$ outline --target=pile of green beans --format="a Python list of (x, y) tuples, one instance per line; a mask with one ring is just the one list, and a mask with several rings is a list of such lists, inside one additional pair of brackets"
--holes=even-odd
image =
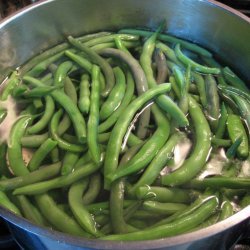
[(249, 151), (250, 129), (250, 91), (245, 82), (229, 68), (217, 61), (209, 51), (197, 45), (166, 34), (161, 33), (161, 26), (155, 32), (133, 29), (123, 29), (116, 33), (102, 32), (86, 35), (76, 38), (69, 36), (65, 42), (41, 53), (13, 72), (1, 86), (0, 99), (0, 205), (19, 215), (39, 225), (73, 235), (110, 240), (123, 240), (127, 241), (157, 239), (197, 230), (225, 219), (250, 204), (250, 160)]

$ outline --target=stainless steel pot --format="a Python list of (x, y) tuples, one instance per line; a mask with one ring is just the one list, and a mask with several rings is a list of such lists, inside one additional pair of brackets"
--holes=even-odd
[[(246, 81), (250, 82), (250, 19), (235, 11), (223, 5), (213, 1), (199, 0), (125, 0), (48, 0), (37, 3), (0, 23), (0, 81), (10, 72), (10, 70), (22, 64), (29, 58), (43, 50), (62, 41), (69, 34), (76, 36), (81, 34), (104, 30), (114, 30), (124, 27), (144, 27), (155, 28), (164, 18), (167, 22), (167, 32), (202, 45), (212, 51), (244, 77)], [(0, 216), (6, 220), (13, 234), (25, 249), (151, 249), (228, 249), (240, 236), (247, 226), (250, 215), (250, 206), (226, 220), (199, 231), (165, 239), (136, 242), (111, 242), (95, 240), (87, 240), (42, 228), (12, 214), (0, 207)]]

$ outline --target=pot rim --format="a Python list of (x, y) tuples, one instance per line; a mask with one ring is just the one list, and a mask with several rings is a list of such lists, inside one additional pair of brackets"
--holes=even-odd
[(134, 241), (111, 241), (96, 239), (88, 239), (78, 236), (74, 236), (47, 228), (42, 226), (39, 226), (31, 222), (24, 218), (14, 214), (6, 209), (0, 206), (0, 214), (6, 221), (11, 223), (18, 227), (19, 227), (36, 235), (49, 238), (58, 242), (66, 243), (71, 245), (80, 247), (81, 246), (88, 247), (96, 249), (100, 249), (100, 247), (103, 249), (132, 249), (136, 250), (143, 249), (154, 249), (164, 247), (168, 247), (180, 245), (199, 240), (215, 235), (232, 227), (246, 220), (250, 217), (250, 206), (246, 207), (232, 216), (222, 221), (210, 226), (200, 230), (175, 236), (152, 240)]
[[(3, 217), (7, 221), (25, 230), (37, 235), (49, 238), (53, 240), (68, 243), (72, 245), (80, 247), (81, 246), (99, 249), (100, 247), (104, 249), (126, 249), (130, 248), (133, 249), (151, 249), (175, 246), (185, 244), (196, 240), (200, 240), (217, 234), (230, 228), (246, 220), (250, 217), (250, 205), (225, 220), (200, 230), (171, 237), (153, 240), (135, 241), (127, 242), (129, 241), (111, 241), (96, 239), (86, 239), (82, 237), (74, 236), (37, 225), (20, 216), (16, 215), (4, 208), (0, 204), (0, 217)], [(0, 30), (6, 25), (19, 16), (25, 14), (33, 9), (45, 4), (56, 1), (57, 0), (42, 0), (25, 7), (0, 21)], [(213, 0), (198, 0), (217, 8), (221, 8), (225, 11), (233, 15), (234, 15), (250, 24), (250, 18), (236, 10), (226, 5)]]

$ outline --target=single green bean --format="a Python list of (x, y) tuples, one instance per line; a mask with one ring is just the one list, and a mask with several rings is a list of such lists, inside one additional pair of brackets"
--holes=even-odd
[(216, 177), (212, 177), (206, 178), (202, 180), (194, 179), (189, 182), (188, 187), (199, 189), (204, 189), (208, 187), (211, 188), (217, 189), (221, 188), (240, 189), (244, 189), (244, 188), (248, 189), (250, 186), (250, 182), (249, 178), (236, 177), (232, 177), (214, 176)]
[(42, 73), (47, 70), (49, 65), (50, 65), (61, 58), (64, 54), (64, 52), (57, 52), (59, 53), (50, 56), (42, 61), (40, 61), (26, 73), (25, 72), (25, 76), (36, 77), (37, 77)]
[(197, 87), (200, 97), (201, 103), (204, 109), (205, 108), (207, 107), (207, 100), (206, 91), (205, 82), (203, 76), (195, 72), (192, 72), (192, 75), (194, 79), (194, 81)]
[(228, 116), (227, 123), (227, 130), (229, 134), (229, 136), (233, 143), (239, 138), (242, 137), (242, 141), (237, 150), (237, 155), (242, 158), (244, 159), (248, 157), (249, 153), (248, 138), (243, 124), (239, 116), (233, 114), (229, 114)]
[(223, 102), (221, 106), (221, 112), (220, 112), (221, 114), (219, 119), (218, 126), (216, 131), (215, 136), (217, 139), (222, 139), (226, 129), (226, 123), (228, 116), (227, 110), (225, 105), (224, 102)]
[(47, 132), (43, 133), (45, 134), (31, 135), (26, 135), (21, 138), (21, 144), (23, 147), (30, 148), (35, 148), (41, 146), (43, 142), (44, 143), (49, 137), (49, 136)]
[(57, 146), (57, 142), (49, 138), (37, 149), (37, 150), (33, 155), (28, 165), (28, 169), (31, 171), (37, 170), (38, 169), (40, 165), (49, 153)]
[(163, 214), (166, 215), (170, 215), (180, 211), (182, 211), (187, 208), (187, 205), (180, 203), (164, 203), (156, 201), (144, 201), (143, 204), (142, 208), (146, 211), (147, 211), (158, 214), (159, 215)]
[(74, 167), (79, 158), (79, 153), (72, 152), (68, 151), (67, 153), (66, 151), (63, 161), (61, 171), (61, 175), (67, 175), (71, 173), (74, 169)]
[(148, 200), (152, 200), (160, 202), (168, 202), (185, 203), (189, 203), (193, 197), (194, 195), (192, 192), (177, 188), (169, 188), (153, 186), (143, 185), (145, 186), (141, 186), (136, 189), (136, 197), (139, 199)]
[(88, 120), (87, 125), (87, 142), (91, 156), (94, 162), (99, 163), (101, 158), (101, 152), (98, 144), (98, 140), (97, 138), (99, 121), (100, 91), (100, 84), (99, 79), (100, 69), (98, 66), (94, 65), (92, 69), (92, 75), (91, 73), (92, 78), (90, 100), (90, 107)]
[(84, 195), (82, 199), (83, 204), (86, 205), (93, 203), (95, 201), (101, 190), (102, 184), (101, 176), (100, 173), (94, 173), (90, 178), (89, 185), (87, 190), (84, 194)]
[(58, 162), (53, 164), (41, 167), (39, 169), (27, 174), (28, 175), (20, 176), (9, 179), (0, 180), (0, 190), (5, 191), (12, 190), (21, 187), (31, 184), (49, 179), (56, 176), (60, 173), (61, 163), (62, 162)]
[(0, 96), (0, 100), (2, 101), (6, 101), (10, 95), (11, 95), (13, 90), (19, 85), (20, 81), (20, 79), (18, 77), (18, 73), (17, 71), (13, 71), (13, 72), (7, 80), (5, 84), (4, 88)]
[(8, 144), (7, 155), (8, 155), (9, 165), (15, 176), (23, 176), (29, 173), (23, 159), (22, 152), (21, 139), (25, 132), (27, 127), (29, 124), (32, 118), (29, 116), (24, 116), (20, 118), (19, 118), (12, 127)]
[(0, 205), (5, 208), (12, 212), (13, 213), (17, 215), (20, 215), (21, 217), (21, 213), (18, 207), (12, 202), (11, 201), (8, 197), (5, 192), (1, 191), (0, 192)]
[(185, 56), (181, 50), (179, 42), (175, 47), (175, 52), (177, 57), (181, 62), (187, 66), (190, 65), (192, 69), (198, 72), (206, 74), (213, 74), (217, 75), (221, 73), (221, 72), (220, 68), (213, 68), (201, 65), (202, 64), (197, 63), (186, 56)]
[(100, 111), (100, 118), (101, 120), (105, 120), (118, 108), (121, 103), (123, 98), (124, 98), (126, 86), (125, 83), (125, 76), (121, 68), (117, 67), (113, 69), (116, 81), (116, 82), (115, 86), (114, 86), (109, 95), (105, 101), (102, 105)]
[(106, 131), (115, 124), (120, 115), (121, 115), (127, 106), (128, 106), (132, 99), (134, 91), (134, 81), (131, 74), (128, 72), (126, 75), (127, 81), (127, 85), (125, 94), (123, 99), (119, 107), (113, 112), (109, 118), (99, 125), (98, 130), (99, 133), (105, 132)]
[(39, 209), (43, 215), (56, 229), (61, 231), (67, 233), (80, 236), (89, 237), (89, 234), (82, 229), (77, 223), (76, 221), (69, 216), (61, 209), (57, 206), (55, 202), (49, 195), (45, 194), (40, 194), (42, 195), (37, 195), (35, 196), (35, 200), (39, 208)]
[(63, 85), (68, 73), (72, 68), (73, 64), (71, 61), (66, 61), (62, 63), (57, 67), (57, 68), (55, 72), (54, 79), (54, 85), (57, 86)]
[(81, 78), (80, 87), (79, 93), (78, 106), (80, 110), (83, 114), (83, 115), (87, 115), (89, 113), (90, 103), (90, 91), (89, 87), (90, 85), (89, 80), (89, 76), (87, 74), (83, 74)]
[(95, 223), (94, 219), (82, 203), (82, 196), (85, 191), (87, 187), (88, 181), (87, 183), (85, 179), (83, 179), (76, 182), (70, 187), (68, 195), (69, 205), (72, 212), (76, 220), (84, 230), (92, 235), (97, 236), (98, 236), (98, 232)]
[(246, 92), (246, 93), (250, 94), (250, 92), (248, 88), (244, 82), (228, 67), (224, 67), (226, 68), (223, 68), (222, 72), (227, 82), (234, 87)]
[(30, 134), (35, 134), (43, 130), (48, 124), (51, 119), (53, 114), (54, 114), (55, 106), (54, 102), (52, 97), (48, 96), (46, 96), (45, 99), (46, 104), (45, 108), (44, 113), (40, 120), (31, 126), (27, 128), (27, 132)]
[(192, 152), (188, 159), (184, 162), (182, 166), (172, 173), (162, 176), (161, 180), (163, 185), (170, 185), (172, 186), (184, 184), (190, 180), (198, 174), (205, 164), (210, 151), (211, 143), (211, 132), (207, 121), (202, 111), (199, 106), (200, 105), (189, 96), (189, 112), (195, 127), (195, 134), (196, 142)]
[(91, 162), (77, 169), (73, 172), (69, 174), (66, 176), (62, 176), (46, 181), (40, 182), (34, 183), (36, 184), (27, 185), (23, 187), (15, 189), (16, 190), (12, 193), (16, 195), (21, 194), (33, 195), (34, 194), (40, 194), (44, 193), (49, 190), (58, 188), (68, 186), (82, 178), (86, 177), (93, 173), (94, 173), (100, 168), (102, 164), (96, 164), (92, 162)]
[(205, 76), (205, 82), (207, 98), (207, 108), (206, 106), (208, 118), (212, 131), (214, 132), (217, 130), (219, 118), (220, 114), (219, 97), (217, 89), (217, 84), (215, 78), (211, 75), (210, 74)]

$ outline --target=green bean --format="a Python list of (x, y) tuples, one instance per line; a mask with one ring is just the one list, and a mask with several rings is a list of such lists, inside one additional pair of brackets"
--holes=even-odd
[(161, 50), (169, 60), (178, 65), (182, 65), (181, 64), (177, 58), (175, 53), (173, 49), (170, 48), (170, 47), (163, 43), (159, 42), (156, 43), (156, 48)]
[(221, 206), (221, 212), (219, 217), (219, 221), (225, 220), (226, 219), (234, 214), (233, 206), (232, 205), (228, 200), (224, 200)]
[(154, 59), (156, 63), (157, 70), (157, 74), (156, 81), (158, 84), (163, 83), (165, 82), (169, 74), (169, 70), (166, 63), (166, 58), (164, 54), (160, 49), (156, 49)]
[(60, 152), (58, 146), (57, 146), (50, 152), (50, 156), (52, 163), (55, 163), (59, 161), (60, 159)]
[(23, 116), (17, 120), (11, 129), (10, 138), (9, 138), (7, 154), (8, 155), (9, 165), (11, 169), (16, 176), (23, 176), (29, 173), (25, 164), (23, 160), (22, 154), (21, 139), (24, 134), (26, 129), (30, 122), (32, 118), (29, 116)]
[(127, 81), (127, 85), (125, 94), (123, 99), (119, 107), (113, 112), (109, 118), (99, 125), (98, 130), (99, 133), (101, 133), (107, 130), (113, 125), (114, 125), (119, 117), (123, 112), (128, 105), (132, 99), (134, 91), (134, 82), (131, 74), (128, 72), (126, 75)]
[(43, 219), (41, 214), (40, 213), (29, 200), (28, 198), (23, 195), (17, 195), (16, 198), (18, 202), (20, 208), (25, 218), (39, 225), (46, 226), (46, 224), (44, 224), (44, 219)]
[(42, 162), (46, 157), (49, 153), (50, 152), (57, 146), (57, 142), (49, 138), (41, 145), (33, 155), (28, 165), (28, 169), (31, 171), (33, 171), (39, 168), (39, 167)]
[(41, 144), (45, 142), (48, 138), (49, 136), (47, 132), (43, 133), (45, 134), (33, 135), (26, 135), (21, 138), (21, 144), (23, 147), (30, 148), (35, 148), (41, 146)]
[(42, 87), (36, 87), (30, 90), (28, 89), (22, 93), (23, 92), (17, 93), (15, 93), (15, 97), (24, 96), (26, 98), (40, 98), (49, 94), (54, 90), (58, 89), (60, 87), (58, 86), (44, 86)]
[(221, 70), (218, 68), (213, 68), (201, 65), (202, 64), (197, 63), (186, 56), (185, 56), (181, 50), (180, 45), (180, 43), (178, 43), (175, 47), (175, 52), (177, 57), (181, 62), (187, 66), (190, 65), (192, 69), (198, 72), (206, 74), (213, 74), (217, 75), (221, 73)]
[(243, 140), (243, 137), (241, 136), (237, 138), (228, 149), (226, 153), (227, 158), (230, 159), (234, 158), (236, 154), (236, 152), (241, 144)]
[[(109, 201), (105, 201), (103, 202), (93, 203), (89, 205), (86, 206), (89, 212), (93, 213), (94, 214), (98, 213), (99, 212), (107, 211), (107, 208), (108, 210), (110, 205)], [(131, 205), (134, 204), (135, 204), (136, 201), (134, 200), (124, 200), (124, 208), (126, 208)], [(109, 214), (108, 212), (107, 214)]]
[(228, 116), (227, 110), (225, 105), (226, 104), (222, 103), (221, 108), (221, 114), (219, 120), (217, 129), (215, 135), (216, 139), (222, 139), (226, 129), (226, 123)]
[[(175, 37), (170, 35), (160, 33), (159, 35), (158, 33), (158, 39), (163, 41), (168, 42), (175, 44), (178, 43), (182, 45), (183, 47), (200, 55), (207, 57), (212, 57), (212, 54), (208, 51), (203, 48), (202, 48), (197, 45), (181, 39)], [(138, 35), (142, 36), (147, 37), (153, 34), (153, 32), (148, 31), (144, 30), (132, 29), (123, 29), (118, 32), (120, 33), (124, 33), (129, 34)]]
[(217, 84), (214, 77), (210, 74), (205, 76), (205, 82), (207, 98), (207, 107), (206, 107), (208, 115), (209, 122), (212, 130), (213, 131), (215, 132), (217, 130), (220, 113), (219, 104), (219, 97), (217, 89)]
[(188, 159), (185, 161), (181, 167), (172, 173), (162, 176), (161, 181), (163, 185), (170, 185), (172, 186), (184, 184), (196, 176), (203, 167), (209, 154), (211, 143), (210, 138), (211, 134), (209, 126), (205, 117), (197, 102), (190, 97), (189, 98), (189, 111), (195, 127), (195, 134), (196, 142), (192, 152)]
[(44, 193), (49, 190), (58, 188), (68, 186), (82, 178), (86, 177), (95, 172), (101, 167), (101, 162), (100, 164), (96, 164), (91, 162), (77, 169), (73, 172), (65, 176), (61, 176), (47, 181), (39, 182), (38, 182), (34, 184), (27, 185), (23, 187), (15, 189), (16, 190), (12, 193), (16, 195), (21, 194), (29, 195), (40, 194)]
[(183, 211), (186, 207), (187, 209), (187, 205), (179, 203), (164, 203), (156, 201), (144, 201), (143, 204), (143, 209), (150, 212), (155, 213), (156, 213), (159, 215), (163, 214), (166, 215), (170, 215), (175, 213), (179, 211)]
[(80, 85), (80, 92), (78, 102), (78, 106), (80, 110), (83, 114), (83, 115), (87, 115), (89, 112), (90, 104), (90, 100), (89, 77), (87, 74), (83, 74), (85, 75), (82, 75)]
[[(11, 177), (11, 175), (7, 165), (6, 158), (7, 148), (7, 144), (3, 142), (1, 143), (0, 141), (0, 160), (1, 158), (0, 165), (0, 178), (1, 176), (6, 177)], [(0, 189), (1, 191), (1, 187)]]
[(75, 87), (73, 83), (69, 77), (66, 77), (65, 79), (64, 90), (65, 94), (71, 99), (74, 104), (77, 104), (77, 92)]
[(60, 122), (58, 127), (58, 131), (57, 132), (59, 136), (63, 135), (70, 127), (71, 125), (71, 121), (69, 115), (66, 113), (64, 113), (63, 117)]
[[(125, 215), (123, 208), (124, 204), (124, 191), (125, 183), (124, 179), (120, 179), (112, 183), (110, 193), (110, 216), (112, 227), (114, 232), (119, 233), (124, 233), (131, 232), (131, 228), (126, 222), (125, 219), (124, 215)], [(129, 149), (124, 155), (121, 160), (120, 164), (120, 168), (122, 168), (138, 151), (141, 147), (140, 144)], [(133, 227), (132, 231), (134, 231)]]
[(190, 191), (187, 191), (183, 189), (173, 188), (169, 188), (153, 186), (146, 185), (142, 186), (141, 184), (136, 190), (136, 197), (139, 199), (148, 200), (152, 200), (160, 202), (170, 202), (183, 203), (189, 203), (193, 195)]
[(158, 151), (160, 150), (167, 140), (170, 132), (170, 125), (168, 120), (158, 107), (154, 104), (152, 107), (152, 112), (154, 116), (156, 123), (158, 127), (157, 129), (150, 139), (145, 143), (137, 154), (126, 164), (121, 168), (119, 168), (113, 173), (106, 178), (109, 178), (111, 182), (121, 177), (131, 174), (140, 170), (149, 164), (150, 162)]
[(215, 177), (217, 176), (214, 177), (206, 178), (202, 180), (194, 179), (189, 182), (188, 186), (192, 188), (200, 189), (204, 189), (208, 187), (216, 189), (221, 188), (240, 189), (244, 189), (244, 188), (248, 189), (250, 186), (250, 182), (248, 178), (236, 177), (225, 177), (221, 176)]
[(98, 173), (94, 173), (90, 178), (89, 185), (87, 190), (84, 194), (83, 198), (82, 199), (83, 204), (86, 205), (93, 203), (95, 201), (101, 190), (102, 183), (101, 179), (101, 175)]
[(41, 99), (42, 98), (35, 98), (37, 99), (33, 99), (33, 104), (36, 109), (44, 108), (43, 107), (43, 103)]
[(114, 129), (112, 131), (108, 144), (106, 152), (105, 162), (104, 164), (105, 188), (109, 187), (108, 175), (113, 173), (116, 169), (118, 165), (118, 157), (122, 141), (125, 134), (128, 126), (134, 115), (140, 107), (141, 107), (148, 101), (161, 93), (165, 92), (169, 90), (170, 86), (169, 84), (162, 84), (149, 90), (134, 100), (130, 104), (125, 111), (119, 118), (115, 125)]
[(124, 43), (120, 37), (118, 36), (114, 38), (114, 41), (117, 48), (125, 52), (126, 52), (126, 53), (131, 55), (131, 54), (127, 48), (124, 44)]
[(47, 70), (48, 66), (50, 65), (61, 58), (64, 54), (64, 52), (57, 52), (59, 53), (50, 56), (42, 61), (40, 61), (32, 68), (26, 74), (25, 72), (25, 76), (36, 77), (40, 75), (42, 73)]
[(85, 46), (91, 47), (98, 44), (104, 43), (111, 42), (117, 39), (117, 38), (123, 41), (136, 41), (140, 38), (136, 35), (124, 34), (111, 34), (106, 36), (100, 37), (98, 37), (90, 40), (84, 43)]
[(108, 240), (126, 240), (130, 241), (133, 240), (154, 239), (161, 238), (178, 234), (185, 232), (195, 227), (210, 216), (214, 211), (218, 205), (218, 199), (214, 197), (206, 202), (205, 204), (198, 208), (195, 212), (180, 219), (178, 219), (171, 223), (145, 230), (132, 233), (124, 234), (112, 235), (104, 237), (101, 237), (101, 239)]
[(68, 39), (71, 44), (80, 50), (87, 54), (88, 57), (96, 64), (100, 67), (104, 74), (105, 75), (106, 83), (105, 89), (102, 91), (103, 96), (107, 96), (109, 94), (115, 83), (114, 75), (111, 67), (106, 61), (95, 52), (79, 42), (75, 39), (73, 37), (69, 36)]
[(46, 104), (43, 116), (41, 118), (39, 121), (28, 128), (27, 127), (27, 132), (30, 134), (35, 134), (43, 130), (47, 125), (51, 119), (55, 109), (55, 105), (53, 100), (50, 96), (46, 96), (45, 99)]
[(21, 213), (17, 206), (16, 205), (10, 201), (10, 200), (6, 194), (4, 192), (0, 191), (0, 205), (5, 208), (12, 212), (13, 213), (17, 215), (20, 215), (21, 217)]
[(237, 155), (242, 158), (247, 158), (247, 157), (249, 154), (248, 138), (244, 127), (241, 120), (239, 116), (233, 114), (229, 114), (228, 116), (227, 123), (227, 130), (229, 134), (229, 136), (233, 143), (240, 137), (242, 137), (242, 141), (237, 149)]
[(67, 73), (71, 70), (73, 65), (71, 61), (66, 61), (62, 63), (57, 67), (57, 68), (55, 72), (54, 79), (54, 85), (57, 86), (63, 85), (65, 80), (67, 76)]
[[(86, 125), (84, 120), (81, 114), (76, 105), (71, 101), (69, 97), (59, 90), (54, 90), (51, 94), (55, 101), (59, 103), (65, 110), (69, 116), (73, 124), (75, 131), (80, 142), (84, 142), (86, 137)], [(36, 79), (31, 77), (25, 76), (27, 77), (23, 77), (24, 80), (32, 84), (39, 86), (43, 86), (43, 83)]]
[(87, 187), (87, 183), (84, 179), (79, 181), (72, 184), (72, 185), (69, 190), (68, 197), (70, 208), (73, 214), (77, 221), (84, 230), (92, 235), (97, 236), (98, 234), (96, 226), (94, 221), (91, 215), (82, 203), (82, 196)]
[(248, 88), (244, 82), (228, 67), (224, 67), (226, 68), (223, 68), (222, 72), (227, 82), (234, 87), (246, 92), (247, 93), (249, 94), (250, 93)]
[(99, 112), (100, 92), (100, 86), (99, 79), (100, 69), (98, 66), (94, 65), (92, 69), (92, 85), (90, 97), (90, 108), (88, 121), (87, 126), (87, 142), (91, 156), (94, 162), (99, 163), (101, 156), (100, 148), (99, 148), (97, 136), (98, 132), (99, 116)]
[(24, 176), (20, 176), (9, 179), (0, 180), (0, 190), (5, 191), (12, 190), (21, 187), (31, 184), (49, 179), (56, 176), (60, 173), (61, 163), (62, 162), (58, 162), (53, 164), (41, 167), (39, 169), (25, 175)]
[(0, 96), (0, 100), (2, 101), (6, 101), (10, 95), (11, 95), (13, 90), (19, 85), (20, 81), (18, 77), (18, 73), (17, 71), (13, 71), (9, 78), (8, 78), (6, 83), (5, 84), (4, 88)]
[(128, 140), (127, 138), (127, 143), (129, 147), (133, 147), (134, 146), (142, 143), (143, 141), (136, 136), (132, 133), (129, 133)]
[(79, 154), (77, 153), (72, 152), (68, 151), (67, 153), (66, 151), (63, 161), (61, 171), (61, 175), (67, 175), (71, 173), (74, 169), (74, 167), (79, 158)]
[(55, 113), (52, 118), (50, 125), (50, 132), (53, 139), (58, 142), (58, 147), (63, 148), (61, 149), (67, 150), (71, 152), (76, 152), (74, 153), (82, 152), (86, 150), (86, 147), (77, 144), (73, 144), (66, 141), (59, 137), (58, 133), (57, 132), (59, 120), (61, 116), (63, 111), (61, 109)]
[(230, 140), (223, 139), (219, 139), (215, 137), (212, 137), (211, 141), (212, 145), (219, 147), (230, 147), (232, 145), (232, 141)]
[(111, 32), (101, 31), (103, 32), (98, 32), (90, 34), (86, 34), (82, 36), (77, 38), (80, 42), (84, 43), (89, 41), (94, 40), (98, 38), (102, 39), (103, 37), (108, 36), (112, 34)]
[[(145, 42), (142, 53), (140, 57), (140, 64), (141, 64), (144, 71), (145, 72), (148, 83), (149, 88), (151, 88), (157, 85), (156, 81), (155, 81), (151, 65), (151, 60), (153, 52), (155, 48), (155, 41), (158, 35), (157, 31)], [(168, 113), (174, 118), (179, 126), (184, 126), (188, 124), (188, 121), (186, 117), (183, 112), (179, 109), (177, 105), (170, 100), (167, 96), (163, 95), (161, 95), (156, 100), (160, 107)]]
[(57, 206), (55, 202), (49, 195), (46, 194), (36, 195), (35, 198), (36, 202), (39, 207), (40, 210), (44, 217), (57, 229), (63, 232), (71, 234), (80, 236), (89, 237), (89, 234), (82, 229), (81, 228), (77, 223), (77, 222), (70, 217)]
[(233, 100), (234, 100), (237, 105), (237, 107), (241, 115), (244, 120), (244, 121), (246, 124), (248, 130), (248, 134), (250, 137), (250, 117), (249, 113), (250, 107), (250, 100), (249, 102), (240, 97), (236, 95), (232, 95)]
[(240, 89), (236, 88), (232, 86), (227, 86), (219, 85), (218, 88), (222, 90), (223, 91), (224, 91), (229, 94), (235, 95), (245, 99), (245, 100), (250, 101), (250, 93), (244, 91)]
[(207, 202), (207, 201), (217, 196), (209, 194), (208, 193), (204, 193), (199, 196), (198, 197), (195, 201), (188, 206), (185, 210), (177, 212), (174, 214), (166, 218), (162, 219), (158, 222), (152, 225), (150, 228), (153, 228), (162, 225), (170, 223), (176, 220), (184, 217), (193, 213), (196, 209), (200, 207)]
[(194, 79), (196, 85), (199, 93), (202, 106), (205, 108), (207, 107), (207, 100), (206, 91), (205, 82), (203, 76), (197, 73), (193, 72), (192, 71), (192, 75)]
[[(144, 93), (144, 92), (148, 90), (148, 86), (147, 79), (144, 72), (142, 68), (136, 59), (132, 56), (123, 51), (115, 49), (104, 49), (99, 52), (101, 55), (114, 57), (121, 60), (126, 63), (131, 71), (134, 78), (138, 95), (140, 95)], [(138, 130), (139, 136), (141, 139), (145, 137), (147, 131), (144, 124), (148, 124), (150, 119), (150, 110), (146, 109), (141, 115), (139, 123)]]
[(120, 105), (122, 100), (124, 97), (125, 87), (126, 89), (125, 80), (125, 76), (122, 70), (118, 67), (114, 68), (114, 71), (116, 82), (115, 86), (113, 88), (110, 93), (108, 97), (102, 105), (101, 107), (100, 114), (100, 119), (103, 120), (107, 119), (119, 106)]

